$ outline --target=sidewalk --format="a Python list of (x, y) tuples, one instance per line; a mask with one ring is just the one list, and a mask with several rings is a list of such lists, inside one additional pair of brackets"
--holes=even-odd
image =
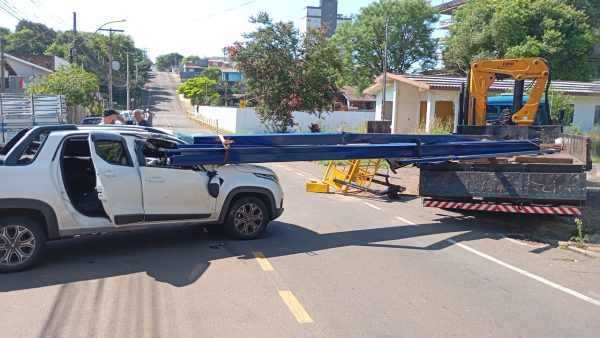
[[(221, 134), (229, 134), (230, 132), (221, 129), (217, 129), (217, 128), (209, 124), (203, 122), (196, 118), (196, 109), (191, 103), (189, 99), (185, 99), (182, 95), (175, 93), (175, 97), (180, 101), (181, 105), (185, 111), (187, 119), (191, 122), (211, 131), (211, 132)], [(171, 74), (172, 78), (177, 84), (181, 84), (181, 80), (178, 74)]]

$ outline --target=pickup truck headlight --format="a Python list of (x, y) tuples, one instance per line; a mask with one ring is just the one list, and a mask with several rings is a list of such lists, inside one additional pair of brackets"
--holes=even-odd
[(252, 173), (257, 177), (265, 179), (270, 180), (276, 183), (280, 183), (278, 181), (278, 177), (275, 175), (259, 173)]

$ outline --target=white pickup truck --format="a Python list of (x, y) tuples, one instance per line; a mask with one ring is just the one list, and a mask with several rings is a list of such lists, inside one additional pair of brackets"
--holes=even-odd
[(283, 193), (275, 173), (268, 168), (252, 165), (222, 165), (179, 167), (171, 165), (168, 159), (162, 156), (160, 149), (175, 148), (184, 141), (155, 129), (129, 126), (86, 126), (63, 125), (38, 127), (23, 130), (0, 150), (0, 252), (0, 272), (11, 272), (26, 269), (42, 254), (46, 241), (74, 236), (155, 226), (174, 226), (184, 224), (222, 224), (227, 232), (236, 239), (252, 239), (261, 235), (270, 221), (280, 216), (283, 211)]

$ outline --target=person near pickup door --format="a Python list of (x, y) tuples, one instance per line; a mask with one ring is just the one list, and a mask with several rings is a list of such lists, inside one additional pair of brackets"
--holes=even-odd
[(126, 124), (124, 119), (122, 118), (118, 112), (113, 109), (105, 109), (102, 114), (102, 120), (99, 125), (121, 124)]
[(151, 126), (149, 122), (148, 121), (144, 119), (144, 114), (143, 110), (139, 109), (137, 109), (133, 111), (133, 112), (136, 123), (136, 125), (140, 126), (144, 126), (148, 127)]

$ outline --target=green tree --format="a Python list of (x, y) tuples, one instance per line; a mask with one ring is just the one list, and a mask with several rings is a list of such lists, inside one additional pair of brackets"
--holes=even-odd
[(161, 71), (168, 71), (173, 66), (178, 66), (181, 61), (184, 57), (181, 55), (177, 53), (168, 53), (170, 54), (161, 55), (157, 57), (156, 62), (157, 69)]
[(57, 34), (54, 30), (49, 28), (43, 24), (22, 20), (17, 25), (14, 33), (8, 34), (6, 38), (7, 42), (6, 51), (10, 53), (21, 54), (44, 54), (46, 48), (52, 44)]
[(564, 115), (562, 123), (564, 125), (568, 125), (573, 122), (574, 110), (574, 105), (573, 98), (570, 96), (554, 89), (552, 85), (551, 85), (548, 92), (548, 105), (549, 103), (551, 117), (554, 124), (558, 124), (560, 119), (560, 110), (564, 111)]
[(196, 77), (185, 81), (182, 85), (177, 88), (177, 93), (183, 95), (185, 98), (190, 100), (193, 105), (215, 105), (219, 103), (221, 99), (221, 95), (216, 90), (217, 81), (214, 80), (207, 77)]
[(325, 37), (325, 29), (309, 29), (303, 37), (290, 21), (274, 23), (266, 13), (260, 13), (255, 17), (251, 17), (250, 21), (260, 26), (254, 31), (244, 35), (246, 40), (242, 43), (236, 42), (229, 50), (230, 58), (237, 62), (236, 67), (244, 73), (247, 91), (256, 103), (256, 109), (262, 122), (267, 123), (271, 129), (277, 132), (285, 132), (294, 125), (292, 111), (303, 111), (320, 116), (323, 111), (330, 111), (337, 89), (334, 84), (335, 74), (342, 69), (336, 49)]
[(60, 66), (56, 71), (45, 77), (39, 77), (27, 88), (26, 92), (30, 94), (56, 94), (65, 95), (66, 101), (68, 105), (77, 105), (90, 106), (93, 94), (99, 91), (98, 79), (95, 75), (83, 70), (80, 66), (72, 64), (68, 66)]
[(195, 55), (190, 55), (185, 57), (184, 57), (181, 62), (181, 63), (186, 64), (191, 64), (196, 62), (202, 59), (199, 56)]
[(567, 80), (588, 80), (593, 74), (593, 67), (587, 58), (595, 45), (595, 39), (590, 27), (586, 14), (561, 0), (499, 0), (477, 1), (469, 0), (463, 8), (457, 11), (454, 17), (455, 23), (451, 26), (444, 57), (446, 67), (460, 74), (465, 74), (473, 60), (487, 58), (543, 57), (548, 60), (553, 71), (553, 78)]
[(0, 36), (5, 36), (11, 33), (10, 29), (4, 27), (0, 27)]
[(339, 49), (344, 65), (340, 80), (342, 84), (357, 85), (361, 88), (365, 88), (371, 84), (374, 77), (382, 73), (384, 54), (385, 28), (386, 20), (388, 24), (388, 40), (387, 71), (392, 73), (403, 74), (418, 68), (425, 70), (433, 68), (436, 62), (435, 55), (436, 44), (431, 35), (438, 17), (435, 11), (426, 0), (381, 0), (363, 8), (357, 16), (339, 26), (332, 39)]
[(215, 67), (208, 67), (203, 71), (202, 75), (211, 79), (218, 82), (221, 81), (221, 71), (219, 68)]
[(576, 8), (582, 10), (588, 17), (589, 22), (591, 26), (597, 28), (595, 29), (600, 29), (600, 1), (596, 0), (566, 0), (567, 3), (570, 4)]

